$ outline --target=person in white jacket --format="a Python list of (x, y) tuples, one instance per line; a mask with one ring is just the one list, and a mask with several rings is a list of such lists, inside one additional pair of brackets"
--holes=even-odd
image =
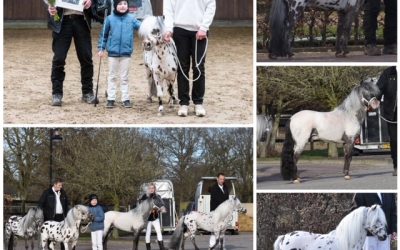
[(199, 117), (205, 116), (206, 112), (203, 106), (203, 102), (205, 90), (205, 60), (206, 46), (208, 42), (207, 38), (209, 29), (214, 17), (216, 8), (216, 0), (163, 0), (163, 9), (165, 20), (166, 31), (164, 35), (165, 42), (170, 42), (172, 36), (177, 48), (177, 53), (181, 66), (181, 70), (178, 70), (178, 97), (180, 101), (180, 107), (177, 114), (184, 117), (188, 115), (188, 110), (190, 99), (190, 87), (188, 79), (191, 61), (192, 61), (193, 83), (191, 98), (195, 106), (195, 114)]

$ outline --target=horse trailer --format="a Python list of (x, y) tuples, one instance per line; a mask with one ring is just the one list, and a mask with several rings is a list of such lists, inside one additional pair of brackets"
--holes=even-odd
[[(202, 177), (200, 182), (197, 185), (195, 196), (195, 200), (191, 209), (193, 211), (197, 211), (206, 213), (210, 213), (210, 203), (211, 199), (210, 190), (212, 186), (216, 183), (216, 177)], [(230, 222), (227, 230), (234, 234), (239, 233), (239, 228), (238, 215), (237, 211), (234, 211), (232, 218)], [(238, 179), (235, 177), (225, 177), (225, 183), (229, 190), (229, 196), (231, 197), (236, 196), (235, 187), (234, 182)]]
[(389, 139), (387, 124), (385, 120), (381, 119), (381, 114), (383, 106), (381, 102), (380, 108), (372, 111), (368, 111), (365, 120), (362, 125), (361, 131), (359, 137), (356, 138), (354, 147), (355, 151), (354, 153), (373, 152), (381, 152), (390, 151), (390, 137)]
[[(165, 205), (166, 211), (165, 213), (161, 213), (159, 219), (160, 217), (160, 222), (163, 232), (173, 233), (176, 227), (176, 220), (177, 216), (175, 206), (174, 190), (173, 183), (169, 180), (157, 180), (153, 182), (156, 187), (156, 194), (160, 195)], [(147, 187), (148, 183), (141, 185), (141, 193), (140, 197), (147, 192)]]

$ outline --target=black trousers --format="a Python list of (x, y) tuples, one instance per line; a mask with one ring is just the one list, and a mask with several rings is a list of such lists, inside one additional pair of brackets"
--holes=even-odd
[[(182, 67), (183, 72), (187, 76), (189, 76), (189, 70), (192, 65), (193, 79), (200, 78), (193, 82), (191, 97), (194, 104), (202, 104), (203, 102), (205, 91), (205, 57), (198, 67), (199, 69), (196, 68), (195, 55), (196, 37), (196, 31), (190, 31), (180, 28), (174, 28), (173, 36), (177, 49), (177, 55)], [(180, 105), (189, 105), (190, 99), (190, 85), (188, 81), (180, 70), (178, 70), (178, 76), (177, 80), (178, 84), (178, 97), (180, 101)], [(206, 40), (197, 40), (197, 60), (199, 61), (205, 52), (206, 46)]]
[[(366, 0), (365, 4), (364, 19), (364, 29), (366, 44), (376, 45), (377, 17), (380, 11), (380, 0)], [(397, 44), (397, 0), (384, 0), (385, 9), (384, 32), (384, 45)]]
[(82, 94), (93, 93), (93, 71), (92, 52), (91, 35), (90, 30), (83, 16), (75, 15), (64, 16), (60, 33), (53, 32), (53, 37), (52, 48), (54, 55), (53, 55), (51, 76), (52, 86), (52, 94), (63, 94), (63, 84), (65, 77), (65, 61), (73, 38), (74, 41), (78, 59), (81, 67), (81, 74)]
[(396, 170), (397, 168), (397, 124), (390, 123), (386, 123), (388, 124), (388, 131), (390, 139), (390, 143), (391, 155), (393, 161), (393, 165)]

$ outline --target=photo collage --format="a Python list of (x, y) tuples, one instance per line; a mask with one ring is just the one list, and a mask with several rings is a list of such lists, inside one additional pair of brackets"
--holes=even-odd
[(1, 58), (3, 163), (2, 172), (2, 250), (42, 249), (121, 250), (239, 249), (261, 250), (397, 250), (397, 153), (397, 45), (398, 21), (396, 0), (37, 0), (4, 0), (2, 6)]

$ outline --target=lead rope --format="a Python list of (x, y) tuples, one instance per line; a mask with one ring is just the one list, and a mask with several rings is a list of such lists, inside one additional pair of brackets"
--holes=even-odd
[[(204, 52), (200, 59), (200, 61), (196, 60), (198, 59), (197, 55), (198, 49), (198, 41), (200, 41), (196, 39), (195, 48), (195, 63), (196, 63), (195, 67), (197, 70), (199, 74), (197, 78), (192, 80), (194, 81), (193, 82), (197, 81), (201, 76), (201, 72), (199, 68), (200, 65), (204, 59), (207, 51), (208, 49), (208, 37), (205, 37), (206, 41), (206, 44)], [(182, 74), (186, 79), (186, 80), (190, 81), (190, 79), (184, 72), (182, 68), (181, 64), (177, 55), (177, 49), (174, 41), (171, 37), (171, 42), (175, 51), (175, 59), (177, 60), (179, 68), (182, 73)]]

